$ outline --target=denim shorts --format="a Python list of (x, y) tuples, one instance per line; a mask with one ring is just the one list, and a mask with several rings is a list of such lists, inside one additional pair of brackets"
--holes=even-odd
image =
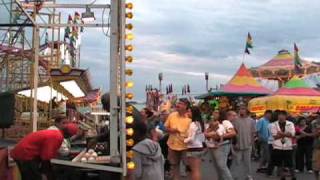
[(201, 158), (203, 156), (204, 152), (205, 151), (187, 151), (186, 154), (187, 159), (188, 157)]

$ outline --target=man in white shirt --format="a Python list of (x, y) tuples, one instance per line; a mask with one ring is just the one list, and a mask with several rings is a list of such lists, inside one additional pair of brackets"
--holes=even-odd
[[(283, 165), (288, 168), (290, 169), (292, 180), (296, 180), (293, 167), (293, 155), (292, 157), (293, 149), (293, 144), (292, 139), (295, 135), (295, 128), (293, 123), (287, 120), (287, 112), (285, 111), (280, 111), (278, 116), (278, 120), (271, 125), (271, 133), (274, 139), (273, 144), (272, 157), (272, 161), (274, 165), (280, 167)], [(281, 176), (281, 180), (285, 180), (285, 176), (282, 172)]]

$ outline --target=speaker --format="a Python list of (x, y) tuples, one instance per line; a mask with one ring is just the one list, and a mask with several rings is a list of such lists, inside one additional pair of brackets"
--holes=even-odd
[(0, 96), (0, 128), (8, 128), (12, 125), (14, 124), (15, 114), (15, 94), (10, 92), (5, 92), (7, 93), (1, 93)]

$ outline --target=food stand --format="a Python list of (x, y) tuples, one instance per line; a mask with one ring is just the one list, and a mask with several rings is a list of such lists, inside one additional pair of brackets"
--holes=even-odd
[[(41, 84), (38, 88), (38, 117), (37, 126), (38, 130), (46, 129), (54, 123), (53, 120), (55, 115), (57, 114), (65, 113), (70, 121), (78, 124), (81, 129), (86, 131), (85, 138), (79, 141), (74, 142), (69, 156), (52, 160), (52, 164), (56, 164), (55, 167), (60, 167), (62, 166), (69, 171), (73, 170), (66, 167), (71, 163), (73, 167), (86, 167), (86, 172), (80, 172), (86, 174), (90, 172), (88, 169), (93, 168), (95, 169), (100, 166), (100, 170), (107, 166), (100, 165), (111, 164), (118, 166), (120, 161), (119, 157), (111, 159), (109, 155), (108, 146), (104, 146), (108, 140), (107, 138), (102, 142), (96, 143), (99, 145), (88, 148), (88, 140), (100, 135), (98, 130), (99, 126), (95, 120), (90, 114), (93, 108), (99, 104), (100, 100), (100, 89), (92, 89), (88, 72), (85, 70), (63, 66), (62, 68), (51, 70), (51, 81), (45, 84)], [(1, 140), (1, 146), (8, 148), (1, 149), (1, 153), (0, 161), (7, 164), (8, 149), (9, 149), (19, 140), (32, 131), (31, 115), (32, 109), (30, 105), (31, 93), (32, 89), (21, 89), (23, 90), (18, 90), (13, 93), (5, 93), (6, 98), (9, 94), (12, 98), (8, 101), (14, 105), (7, 108), (14, 110), (14, 121), (3, 130), (3, 140)], [(64, 108), (52, 108), (52, 98), (57, 96), (56, 100), (61, 102), (64, 101), (68, 101), (64, 104)], [(13, 166), (6, 172), (8, 176), (17, 174), (16, 167)], [(119, 168), (115, 168), (114, 171), (119, 172)], [(81, 168), (77, 170), (79, 175)], [(88, 111), (83, 111), (82, 109), (86, 109)], [(86, 161), (82, 160), (86, 157)], [(90, 152), (89, 155), (86, 151)]]
[(318, 112), (320, 109), (320, 92), (308, 86), (306, 82), (300, 77), (295, 76), (289, 81), (281, 88), (273, 94), (269, 96), (255, 98), (249, 101), (249, 111), (262, 115), (266, 110), (285, 110), (293, 114), (299, 114), (303, 113)]

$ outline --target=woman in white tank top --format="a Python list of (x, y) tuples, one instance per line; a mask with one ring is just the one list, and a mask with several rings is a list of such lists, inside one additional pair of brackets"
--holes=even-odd
[(201, 156), (204, 148), (203, 144), (205, 139), (203, 131), (204, 131), (204, 125), (201, 117), (201, 113), (199, 108), (197, 107), (193, 107), (191, 108), (192, 118), (192, 122), (189, 127), (188, 132), (188, 136), (184, 141), (186, 144), (188, 148), (186, 155), (187, 157), (188, 163), (190, 167), (191, 171), (191, 179), (194, 180), (201, 180)]

